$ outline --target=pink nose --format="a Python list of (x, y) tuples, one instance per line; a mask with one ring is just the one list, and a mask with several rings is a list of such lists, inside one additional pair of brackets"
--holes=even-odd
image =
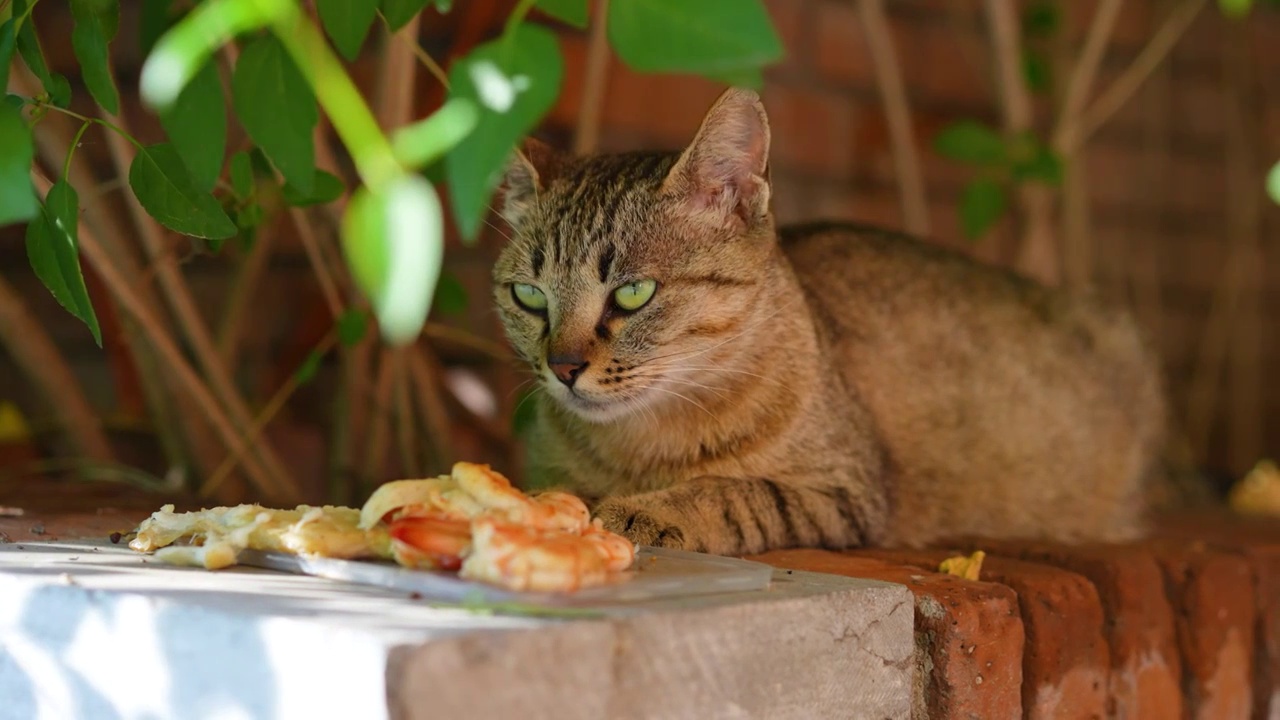
[(572, 387), (577, 379), (588, 366), (588, 362), (578, 355), (563, 355), (548, 358), (548, 367), (557, 378), (568, 387)]

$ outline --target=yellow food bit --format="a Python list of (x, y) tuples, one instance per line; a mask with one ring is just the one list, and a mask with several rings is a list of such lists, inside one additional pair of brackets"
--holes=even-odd
[(1229, 505), (1236, 513), (1260, 515), (1280, 516), (1280, 468), (1271, 459), (1263, 459), (1257, 463), (1249, 473), (1231, 488), (1228, 498)]
[(969, 556), (955, 556), (942, 561), (939, 567), (939, 572), (961, 577), (967, 580), (978, 581), (985, 554), (982, 550), (978, 550)]

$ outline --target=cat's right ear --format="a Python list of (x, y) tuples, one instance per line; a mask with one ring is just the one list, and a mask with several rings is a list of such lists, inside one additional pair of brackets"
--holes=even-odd
[(501, 215), (512, 226), (516, 226), (543, 191), (548, 187), (562, 169), (564, 162), (562, 155), (549, 145), (534, 138), (526, 138), (515, 150), (506, 170), (504, 182), (504, 201)]

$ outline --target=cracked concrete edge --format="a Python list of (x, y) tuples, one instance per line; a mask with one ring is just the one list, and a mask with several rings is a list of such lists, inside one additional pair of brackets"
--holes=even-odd
[[(911, 594), (904, 586), (871, 581), (835, 584), (842, 588), (818, 594), (784, 596), (774, 601), (703, 606), (682, 612), (661, 612), (563, 624), (536, 630), (483, 633), (393, 650), (388, 667), (388, 704), (393, 718), (650, 718), (754, 717), (787, 718), (910, 718), (915, 677), (914, 606)], [(800, 585), (814, 578), (796, 578)]]

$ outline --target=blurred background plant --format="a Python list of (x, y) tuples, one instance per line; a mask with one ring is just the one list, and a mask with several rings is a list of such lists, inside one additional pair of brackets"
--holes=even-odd
[[(1233, 471), (1265, 450), (1271, 406), (1264, 391), (1264, 187), (1280, 202), (1280, 164), (1266, 176), (1257, 113), (1267, 111), (1247, 34), (1279, 27), (1274, 0), (1220, 0), (1215, 14), (1207, 0), (1069, 3), (1062, 0), (698, 0), (141, 0), (0, 0), (0, 61), (8, 90), (0, 109), (0, 234), (0, 384), (0, 488), (41, 476), (130, 483), (202, 500), (354, 503), (385, 478), (439, 473), (458, 457), (492, 462), (518, 477), (528, 402), (487, 300), (487, 270), (507, 231), (490, 209), (500, 171), (520, 137), (533, 132), (576, 152), (681, 143), (724, 82), (762, 88), (775, 125), (774, 176), (781, 220), (847, 215), (903, 227), (1055, 284), (1102, 291), (1132, 305), (1173, 360), (1177, 419), (1195, 459)], [(1171, 156), (1168, 67), (1189, 29), (1210, 23), (1220, 31), (1225, 200), (1220, 223), (1225, 269), (1203, 306), (1201, 339), (1169, 346), (1159, 248), (1132, 245), (1118, 262), (1095, 218), (1091, 143), (1146, 89), (1164, 87), (1166, 100), (1146, 126), (1151, 168)], [(987, 99), (940, 112), (929, 101), (930, 76), (953, 78), (963, 67), (991, 85)], [(856, 178), (875, 172), (881, 135), (894, 209), (870, 208)], [(1137, 6), (1148, 21), (1135, 52), (1118, 52)], [(908, 34), (921, 27), (939, 29), (924, 46)], [(937, 176), (956, 177), (940, 206)], [(1145, 170), (1154, 196), (1162, 181)], [(816, 201), (840, 193), (842, 205)]]

